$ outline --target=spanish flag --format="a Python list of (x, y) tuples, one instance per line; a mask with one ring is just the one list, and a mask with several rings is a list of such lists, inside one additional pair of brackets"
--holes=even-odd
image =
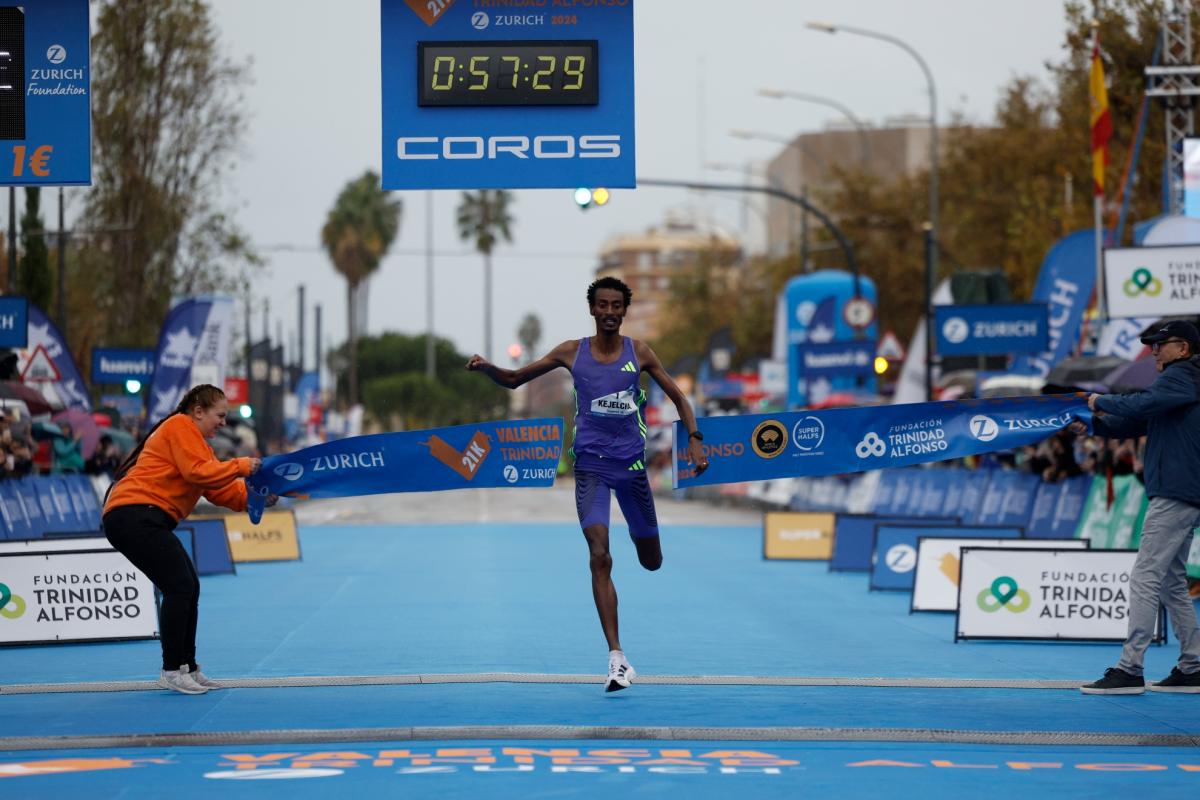
[(1104, 176), (1108, 153), (1108, 143), (1112, 133), (1112, 124), (1099, 46), (1099, 38), (1097, 33), (1092, 53), (1089, 82), (1090, 98), (1091, 144), (1092, 153), (1094, 194), (1098, 197), (1104, 197)]

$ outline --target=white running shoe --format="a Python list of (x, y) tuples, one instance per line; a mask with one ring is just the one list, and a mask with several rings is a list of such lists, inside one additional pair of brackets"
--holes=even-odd
[(188, 676), (198, 685), (208, 690), (213, 690), (223, 688), (221, 684), (209, 678), (200, 670), (200, 666), (198, 664), (196, 669), (188, 672)]
[(605, 692), (615, 692), (629, 687), (637, 673), (621, 651), (611, 651), (605, 687)]
[(188, 666), (184, 665), (178, 670), (162, 670), (158, 682), (160, 686), (182, 693), (193, 695), (206, 693), (208, 689), (194, 681), (188, 670)]

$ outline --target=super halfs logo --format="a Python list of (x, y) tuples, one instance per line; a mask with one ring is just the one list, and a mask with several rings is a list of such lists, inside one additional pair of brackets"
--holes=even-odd
[(430, 439), (420, 444), (429, 447), (431, 455), (456, 472), (466, 480), (471, 481), (484, 461), (492, 450), (490, 437), (480, 431), (476, 431), (462, 452), (436, 435), (431, 435)]
[(432, 27), (456, 0), (404, 0), (410, 9), (419, 16), (426, 25)]

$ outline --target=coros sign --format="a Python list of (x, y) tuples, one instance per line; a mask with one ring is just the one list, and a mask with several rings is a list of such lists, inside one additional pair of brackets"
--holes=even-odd
[(381, 0), (381, 48), (383, 185), (385, 189), (430, 189), (632, 187), (636, 186), (633, 59), (633, 2), (573, 3), (569, 8), (527, 9), (537, 13), (502, 13), (485, 11), (470, 3)]

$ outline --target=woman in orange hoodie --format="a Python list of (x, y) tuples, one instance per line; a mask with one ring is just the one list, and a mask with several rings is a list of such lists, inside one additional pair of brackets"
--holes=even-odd
[(174, 532), (179, 521), (189, 515), (202, 494), (212, 503), (243, 512), (247, 502), (246, 478), (261, 467), (260, 458), (239, 458), (225, 462), (217, 460), (208, 441), (225, 422), (228, 408), (223, 391), (207, 383), (190, 388), (172, 414), (156, 424), (118, 469), (103, 509), (103, 528), (108, 541), (155, 584), (161, 593), (160, 625), (163, 665), (159, 680), (161, 686), (188, 694), (201, 694), (218, 686), (201, 673), (195, 656), (199, 589), (199, 581), (192, 562)]

